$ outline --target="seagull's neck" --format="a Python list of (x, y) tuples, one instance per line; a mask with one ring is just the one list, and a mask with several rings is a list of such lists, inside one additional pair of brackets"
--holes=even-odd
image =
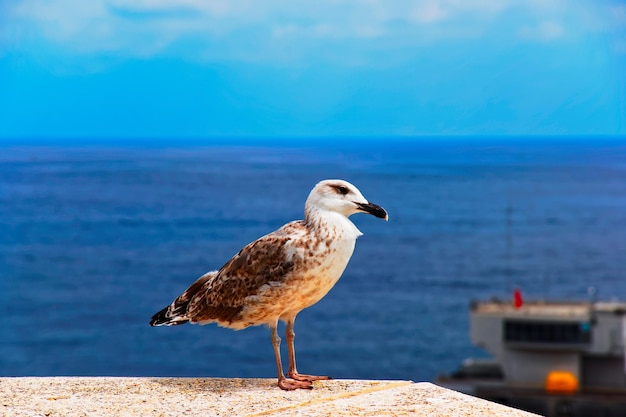
[(344, 215), (337, 212), (318, 208), (308, 207), (305, 210), (305, 223), (315, 234), (324, 239), (332, 237), (335, 238), (340, 237), (345, 239), (354, 240), (362, 235), (359, 229)]

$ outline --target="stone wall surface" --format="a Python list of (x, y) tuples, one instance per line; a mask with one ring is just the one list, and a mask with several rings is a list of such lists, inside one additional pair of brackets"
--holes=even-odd
[(315, 382), (313, 390), (282, 391), (276, 385), (275, 379), (164, 378), (99, 377), (0, 377), (0, 416), (35, 416), (58, 417), (99, 416), (318, 416), (468, 416), (491, 416), (530, 417), (532, 414), (473, 397), (427, 383), (414, 383), (409, 381), (337, 380)]

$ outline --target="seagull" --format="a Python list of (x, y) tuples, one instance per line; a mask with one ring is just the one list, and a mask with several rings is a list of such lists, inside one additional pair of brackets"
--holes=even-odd
[[(303, 220), (293, 221), (245, 246), (219, 270), (206, 273), (198, 279), (168, 306), (155, 314), (150, 321), (151, 326), (173, 326), (189, 322), (202, 325), (212, 323), (236, 330), (258, 325), (267, 325), (271, 330), (271, 336), (278, 373), (278, 385), (282, 390), (311, 389), (313, 381), (332, 379), (326, 376), (300, 374), (296, 367), (294, 340), (294, 324), (297, 313), (321, 300), (339, 280), (352, 255), (356, 240), (362, 233), (348, 218), (353, 214), (363, 212), (388, 221), (388, 214), (383, 208), (366, 200), (358, 189), (347, 181), (335, 179), (322, 181), (316, 184), (306, 200)], [(286, 338), (288, 346), (289, 366), (286, 377), (283, 371), (280, 353), (281, 340), (277, 331), (279, 320), (286, 323)]]

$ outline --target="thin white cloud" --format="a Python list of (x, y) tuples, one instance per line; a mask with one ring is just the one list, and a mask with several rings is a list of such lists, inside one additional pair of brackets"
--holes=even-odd
[[(142, 57), (168, 53), (176, 53), (214, 60), (297, 59), (311, 51), (327, 51), (337, 45), (332, 42), (357, 43), (351, 50), (392, 47), (431, 44), (446, 39), (484, 36), (490, 26), (501, 24), (504, 19), (514, 27), (516, 22), (523, 22), (517, 34), (521, 40), (554, 41), (571, 32), (564, 22), (576, 22), (576, 16), (561, 20), (557, 16), (590, 11), (585, 2), (574, 8), (560, 0), (526, 1), (522, 0), (396, 0), (392, 2), (380, 0), (322, 0), (304, 3), (287, 0), (210, 0), (92, 0), (79, 2), (72, 0), (24, 0), (3, 5), (5, 17), (0, 17), (0, 48), (17, 48), (29, 41), (41, 39), (71, 53), (96, 54), (109, 51), (128, 57)], [(610, 8), (617, 20), (626, 14), (622, 5)], [(186, 43), (195, 45), (189, 51), (179, 45)], [(341, 58), (343, 51), (336, 53)]]
[(448, 16), (448, 12), (444, 9), (440, 2), (434, 1), (427, 1), (419, 4), (412, 10), (411, 16), (416, 22), (423, 23), (434, 23), (443, 20)]
[(543, 21), (534, 26), (524, 26), (519, 29), (519, 34), (522, 38), (540, 41), (551, 41), (562, 37), (565, 32), (564, 28), (561, 23), (553, 21)]

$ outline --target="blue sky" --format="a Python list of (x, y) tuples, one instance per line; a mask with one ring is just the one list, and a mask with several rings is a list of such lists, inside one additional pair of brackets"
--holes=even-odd
[(314, 2), (234, 0), (7, 0), (0, 2), (0, 138), (192, 138), (231, 137), (372, 136), (401, 137), (447, 135), (626, 135), (626, 5), (616, 1), (502, 0), (430, 0), (358, 1), (318, 0)]

